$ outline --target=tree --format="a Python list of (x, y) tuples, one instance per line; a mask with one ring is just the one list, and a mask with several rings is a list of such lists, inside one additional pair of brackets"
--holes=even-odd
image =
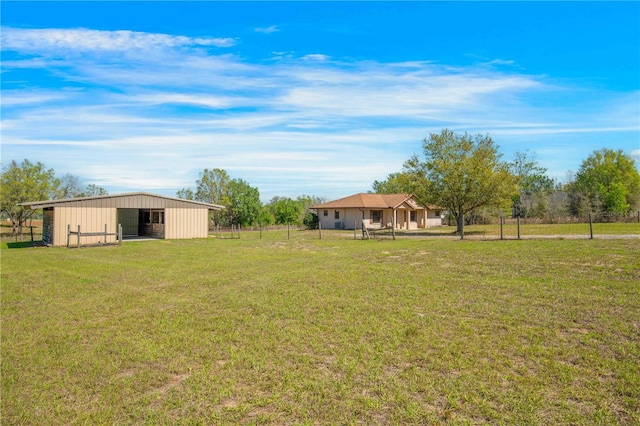
[(34, 164), (25, 159), (22, 163), (18, 164), (14, 161), (3, 168), (0, 184), (0, 209), (10, 220), (12, 224), (12, 235), (22, 235), (22, 224), (32, 216), (35, 210), (17, 204), (32, 201), (41, 201), (55, 198), (56, 192), (59, 182), (55, 177), (53, 169), (48, 169), (40, 162)]
[(276, 223), (281, 225), (288, 224), (293, 224), (297, 225), (302, 224), (304, 213), (306, 208), (302, 203), (287, 197), (274, 197), (268, 204), (273, 215)]
[(511, 172), (517, 181), (519, 192), (513, 198), (513, 202), (520, 207), (520, 214), (524, 217), (544, 217), (548, 211), (548, 202), (547, 198), (554, 190), (555, 182), (546, 175), (547, 169), (539, 165), (535, 159), (535, 154), (529, 154), (528, 150), (524, 152), (516, 152), (515, 159), (511, 164)]
[(79, 196), (81, 197), (85, 197), (102, 196), (108, 195), (108, 192), (103, 188), (94, 184), (88, 184)]
[(68, 173), (58, 179), (59, 183), (58, 187), (56, 191), (56, 198), (60, 199), (73, 198), (79, 197), (82, 191), (81, 186), (80, 179), (76, 176)]
[(311, 206), (324, 203), (327, 200), (323, 197), (315, 196), (304, 195), (304, 194), (297, 197), (296, 201), (303, 206), (302, 216), (302, 225), (306, 226), (309, 229), (317, 229), (319, 221), (316, 211), (311, 209)]
[(56, 190), (55, 198), (60, 199), (83, 197), (100, 196), (108, 195), (108, 192), (103, 188), (94, 184), (89, 184), (83, 188), (80, 179), (76, 176), (68, 173), (58, 179), (59, 184)]
[(410, 173), (405, 171), (405, 172), (392, 173), (388, 175), (387, 179), (383, 181), (374, 181), (372, 188), (374, 193), (381, 194), (392, 194), (396, 193), (403, 194), (401, 193), (413, 194), (417, 192), (417, 188), (420, 187), (421, 183), (417, 181), (416, 177)]
[(258, 218), (258, 223), (262, 226), (267, 226), (271, 225), (275, 223), (275, 219), (273, 214), (269, 205), (264, 205), (261, 209)]
[(511, 198), (516, 192), (515, 179), (509, 171), (509, 164), (500, 161), (502, 156), (489, 136), (477, 135), (473, 137), (467, 134), (459, 135), (447, 129), (443, 129), (440, 134), (431, 133), (423, 142), (425, 160), (421, 161), (416, 155), (405, 163), (405, 170), (420, 177), (425, 184), (416, 190), (416, 194), (420, 199), (440, 206), (448, 210), (457, 222), (457, 231), (462, 237), (464, 230), (464, 215), (478, 208), (487, 206), (505, 206), (511, 204)]
[[(196, 191), (193, 196), (195, 200), (218, 205), (229, 206), (229, 188), (230, 178), (226, 170), (215, 168), (211, 170), (206, 169), (201, 173), (199, 178), (196, 182)], [(225, 210), (216, 211), (211, 213), (211, 217), (215, 225), (229, 224), (229, 212), (226, 208)]]
[(604, 148), (592, 153), (582, 164), (573, 182), (568, 185), (571, 214), (578, 216), (583, 216), (587, 213), (593, 213), (618, 216), (627, 214), (632, 210), (640, 208), (640, 174), (636, 167), (635, 160), (621, 150), (616, 151)]
[(182, 188), (181, 190), (177, 191), (176, 196), (179, 198), (187, 200), (195, 200), (195, 195), (193, 191), (189, 188)]
[(227, 195), (230, 178), (227, 172), (222, 169), (215, 168), (211, 170), (206, 169), (201, 173), (199, 178), (196, 182), (197, 187), (195, 194), (195, 200), (213, 204), (224, 204)]
[(235, 179), (228, 182), (228, 195), (229, 203), (227, 209), (231, 219), (231, 223), (236, 225), (249, 226), (256, 224), (260, 215), (262, 208), (258, 189), (250, 186), (248, 183), (241, 179)]

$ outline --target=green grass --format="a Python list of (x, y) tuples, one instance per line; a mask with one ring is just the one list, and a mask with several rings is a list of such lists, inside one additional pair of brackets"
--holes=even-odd
[[(520, 233), (522, 238), (549, 237), (590, 237), (590, 228), (589, 223), (541, 224), (529, 223), (523, 221), (520, 226)], [(606, 236), (635, 235), (640, 235), (640, 223), (627, 223), (617, 222), (615, 223), (593, 223), (593, 233), (595, 238)], [(490, 225), (471, 225), (464, 228), (465, 236), (472, 237), (482, 237), (495, 239), (500, 237), (500, 225), (495, 223)], [(439, 236), (454, 235), (456, 231), (456, 226), (445, 226), (436, 228), (429, 228), (425, 230), (409, 231), (410, 235), (425, 236)], [(503, 237), (507, 239), (517, 238), (517, 224), (511, 219), (507, 224), (503, 225)], [(400, 231), (396, 234), (402, 236), (406, 232)]]
[(242, 233), (242, 239), (136, 242), (115, 246), (76, 249), (54, 248), (3, 249), (1, 301), (2, 424), (10, 424), (458, 424), (639, 424), (640, 408), (640, 239), (592, 240), (464, 241), (446, 239), (358, 241), (342, 239), (346, 233), (328, 232), (318, 241), (316, 232), (293, 232), (291, 241), (284, 232), (271, 231), (258, 240), (257, 233)]

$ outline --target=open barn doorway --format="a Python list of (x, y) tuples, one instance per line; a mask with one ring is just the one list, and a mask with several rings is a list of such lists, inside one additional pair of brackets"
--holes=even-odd
[(165, 213), (164, 209), (142, 209), (120, 208), (117, 211), (117, 223), (122, 224), (123, 234), (123, 239), (137, 239), (144, 238), (165, 239)]

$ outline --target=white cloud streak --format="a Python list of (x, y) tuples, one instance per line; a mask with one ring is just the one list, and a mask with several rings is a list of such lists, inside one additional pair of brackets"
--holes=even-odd
[(266, 34), (269, 34), (277, 32), (281, 31), (280, 30), (277, 26), (273, 25), (272, 26), (266, 27), (258, 27), (253, 30), (256, 32), (262, 33)]
[(192, 37), (148, 33), (125, 30), (115, 31), (104, 31), (80, 28), (76, 29), (31, 29), (2, 27), (1, 40), (3, 49), (12, 50), (28, 53), (39, 53), (48, 54), (72, 50), (78, 52), (103, 51), (121, 52), (131, 50), (145, 51), (157, 49), (204, 46), (225, 47), (232, 47), (235, 43), (235, 39), (231, 38)]

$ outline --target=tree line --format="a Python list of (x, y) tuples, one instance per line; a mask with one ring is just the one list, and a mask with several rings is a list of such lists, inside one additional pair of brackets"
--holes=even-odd
[(13, 235), (22, 235), (22, 227), (37, 211), (18, 205), (25, 202), (105, 195), (109, 193), (103, 188), (94, 184), (84, 185), (78, 177), (68, 173), (57, 178), (53, 169), (48, 168), (41, 162), (33, 163), (26, 159), (19, 163), (13, 161), (2, 168), (2, 174), (0, 180), (0, 213), (11, 221)]
[[(535, 155), (527, 151), (517, 153), (512, 161), (503, 161), (497, 146), (489, 135), (456, 134), (447, 128), (438, 133), (433, 133), (423, 140), (423, 156), (414, 155), (405, 162), (401, 171), (388, 175), (385, 180), (373, 182), (372, 193), (412, 193), (424, 204), (432, 204), (445, 209), (456, 223), (458, 232), (463, 233), (465, 224), (491, 217), (507, 215), (550, 220), (565, 216), (584, 218), (590, 214), (603, 218), (620, 218), (640, 209), (640, 176), (634, 159), (622, 151), (605, 148), (595, 151), (584, 160), (579, 171), (563, 184), (547, 176), (547, 170), (536, 161)], [(179, 198), (221, 205), (226, 208), (211, 214), (212, 225), (224, 227), (235, 225), (246, 226), (290, 225), (317, 227), (317, 215), (309, 207), (324, 202), (324, 198), (306, 195), (295, 198), (275, 196), (266, 204), (261, 203), (259, 190), (242, 179), (232, 179), (224, 169), (203, 169), (195, 183), (195, 188), (183, 188), (175, 194)], [(32, 163), (26, 159), (20, 163), (14, 161), (3, 167), (0, 188), (0, 212), (11, 221), (14, 235), (22, 233), (22, 225), (36, 212), (18, 205), (23, 202), (102, 195), (109, 195), (105, 189), (93, 184), (83, 185), (79, 178), (68, 173), (59, 177), (42, 163)]]
[(304, 195), (294, 198), (275, 196), (267, 204), (261, 204), (259, 190), (241, 179), (231, 179), (227, 171), (219, 168), (213, 169), (203, 169), (195, 183), (195, 190), (190, 188), (183, 188), (176, 193), (177, 197), (185, 199), (198, 201), (225, 206), (223, 210), (211, 213), (214, 227), (227, 227), (232, 225), (251, 226), (288, 225), (315, 227), (317, 223), (317, 215), (311, 210), (309, 206), (323, 202), (324, 198)]
[(439, 133), (433, 133), (423, 140), (423, 157), (415, 155), (405, 162), (402, 171), (390, 174), (385, 180), (373, 182), (373, 193), (412, 193), (425, 204), (435, 204), (447, 210), (456, 223), (458, 232), (463, 233), (465, 224), (480, 218), (510, 213), (514, 216), (547, 219), (569, 216), (584, 218), (590, 214), (603, 218), (617, 218), (626, 216), (640, 209), (640, 176), (634, 159), (622, 151), (605, 148), (595, 151), (584, 160), (578, 172), (565, 183), (560, 183), (547, 176), (547, 170), (535, 161), (535, 155), (528, 151), (516, 153), (514, 161), (503, 161), (497, 146), (489, 135), (457, 134), (448, 129), (444, 129)]

